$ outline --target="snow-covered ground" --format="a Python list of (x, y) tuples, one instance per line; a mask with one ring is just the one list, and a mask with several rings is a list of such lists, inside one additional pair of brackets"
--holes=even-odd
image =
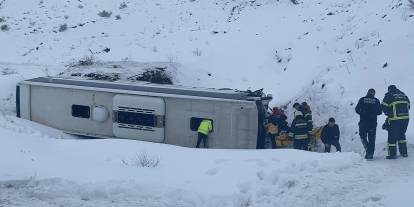
[[(391, 161), (383, 159), (385, 152), (378, 148), (380, 156), (375, 161), (367, 162), (358, 154), (350, 152), (326, 154), (287, 150), (201, 150), (127, 140), (102, 139), (94, 140), (71, 139), (70, 135), (65, 135), (53, 130), (41, 127), (23, 120), (9, 117), (18, 128), (12, 128), (2, 131), (0, 150), (2, 154), (0, 158), (0, 206), (158, 206), (305, 206), (396, 206), (411, 206), (413, 199), (411, 195), (414, 184), (412, 172), (414, 168), (414, 159), (410, 158)], [(140, 163), (144, 154), (150, 161), (159, 160), (155, 167), (141, 167)]]
[[(353, 109), (357, 100), (370, 88), (375, 88), (381, 100), (389, 84), (395, 84), (412, 98), (414, 93), (413, 81), (414, 77), (414, 10), (406, 0), (365, 1), (361, 0), (304, 1), (295, 6), (290, 0), (214, 0), (210, 1), (188, 0), (94, 0), (82, 1), (48, 0), (31, 1), (21, 0), (0, 0), (0, 206), (322, 206), (412, 206), (414, 158), (384, 161), (386, 133), (378, 129), (378, 145), (375, 162), (366, 162), (360, 156), (361, 146), (357, 133), (358, 118)], [(285, 150), (199, 150), (125, 140), (83, 140), (37, 124), (15, 118), (15, 86), (18, 81), (44, 75), (69, 75), (80, 72), (120, 73), (123, 77), (141, 72), (145, 69), (154, 66), (167, 67), (177, 84), (222, 88), (253, 89), (263, 88), (274, 95), (273, 105), (286, 106), (290, 109), (292, 102), (306, 100), (312, 105), (316, 125), (323, 125), (330, 116), (336, 117), (342, 133), (341, 140), (345, 153), (323, 154)], [(155, 168), (144, 168), (133, 165), (143, 153), (160, 162)], [(99, 63), (91, 67), (70, 67), (71, 63), (90, 55)], [(414, 141), (414, 125), (411, 121), (407, 135), (409, 143)], [(102, 17), (97, 14), (104, 10), (112, 12), (110, 17)]]

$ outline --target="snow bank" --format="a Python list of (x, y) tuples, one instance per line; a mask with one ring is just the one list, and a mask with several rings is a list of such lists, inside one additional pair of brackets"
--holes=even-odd
[[(8, 205), (52, 206), (63, 205), (105, 206), (109, 205), (124, 206), (136, 205), (153, 206), (330, 206), (379, 206), (396, 200), (392, 196), (394, 191), (386, 186), (395, 184), (395, 179), (410, 179), (413, 159), (403, 159), (392, 162), (385, 160), (373, 162), (366, 162), (357, 153), (337, 153), (327, 154), (288, 150), (214, 150), (192, 149), (166, 145), (128, 140), (104, 139), (67, 139), (55, 139), (54, 131), (36, 131), (3, 129), (2, 133), (0, 151), (8, 156), (0, 156), (0, 203)], [(140, 153), (146, 153), (148, 157), (159, 159), (158, 165), (150, 168), (124, 164), (138, 158)], [(411, 199), (400, 196), (404, 202)], [(409, 188), (410, 182), (403, 185)]]
[[(8, 156), (0, 156), (0, 168), (5, 169), (0, 172), (0, 197), (14, 205), (29, 205), (47, 206), (56, 203), (72, 205), (83, 204), (91, 206), (108, 205), (112, 202), (125, 206), (130, 201), (137, 204), (141, 202), (156, 206), (166, 206), (174, 204), (205, 206), (212, 206), (217, 203), (223, 206), (233, 206), (238, 202), (254, 202), (259, 204), (264, 199), (271, 203), (278, 201), (277, 197), (265, 198), (272, 195), (279, 196), (284, 194), (298, 196), (306, 189), (324, 177), (328, 183), (335, 179), (337, 173), (353, 168), (363, 162), (360, 156), (353, 153), (345, 153), (328, 155), (290, 150), (198, 150), (158, 144), (126, 140), (95, 139), (91, 140), (65, 139), (52, 139), (45, 134), (22, 130), (18, 131), (3, 129), (3, 135), (0, 139), (0, 151)], [(129, 165), (125, 165), (125, 160), (137, 159), (137, 154), (143, 152), (160, 160), (159, 164), (152, 168)]]

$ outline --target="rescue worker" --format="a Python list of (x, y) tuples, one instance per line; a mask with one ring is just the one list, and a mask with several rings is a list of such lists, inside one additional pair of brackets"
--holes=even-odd
[(272, 113), (268, 118), (268, 122), (267, 127), (269, 136), (271, 140), (272, 147), (274, 150), (277, 146), (276, 145), (276, 140), (278, 136), (282, 133), (287, 133), (288, 129), (289, 129), (287, 119), (287, 117), (282, 110), (277, 107), (272, 108)]
[(374, 89), (369, 89), (366, 96), (360, 98), (357, 105), (355, 109), (356, 113), (360, 115), (359, 130), (359, 135), (366, 152), (365, 159), (373, 159), (375, 149), (375, 145), (377, 125), (377, 116), (381, 115), (382, 113), (380, 101), (375, 97), (375, 93), (376, 93)]
[(405, 134), (409, 123), (409, 119), (410, 101), (408, 97), (394, 85), (390, 85), (388, 88), (388, 92), (386, 93), (382, 103), (382, 109), (384, 113), (388, 118), (388, 155), (386, 159), (397, 159), (397, 141), (399, 150), (401, 156), (406, 157), (408, 156), (406, 138)]
[(301, 110), (303, 114), (305, 119), (308, 123), (311, 129), (313, 128), (313, 124), (312, 113), (311, 109), (307, 102), (303, 102), (301, 105)]
[(204, 148), (208, 148), (207, 144), (207, 140), (209, 135), (213, 130), (213, 128), (212, 121), (208, 119), (203, 119), (200, 124), (197, 131), (198, 133), (198, 139), (197, 143), (196, 148), (199, 148), (202, 140), (204, 147)]
[(331, 145), (335, 146), (336, 150), (339, 152), (341, 152), (341, 147), (339, 142), (340, 134), (339, 126), (335, 123), (335, 119), (334, 118), (330, 118), (328, 124), (323, 127), (321, 135), (321, 139), (325, 146), (325, 152), (329, 153), (331, 150)]
[(309, 144), (309, 151), (313, 151), (314, 146), (316, 142), (315, 138), (314, 140), (313, 129), (313, 123), (312, 112), (310, 107), (307, 102), (303, 102), (300, 107), (301, 111), (303, 114), (305, 119), (309, 126), (309, 133), (308, 131), (310, 141)]
[(304, 117), (302, 113), (303, 112), (298, 111), (297, 113), (296, 111), (296, 116), (291, 125), (291, 129), (289, 135), (293, 140), (294, 149), (303, 150), (304, 150), (308, 151), (309, 137), (308, 133), (309, 131), (309, 126)]

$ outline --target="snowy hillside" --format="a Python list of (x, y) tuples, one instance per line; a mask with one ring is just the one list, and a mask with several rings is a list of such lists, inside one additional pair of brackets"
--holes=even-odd
[[(364, 162), (359, 155), (362, 149), (357, 132), (358, 118), (354, 112), (355, 102), (370, 88), (376, 88), (378, 98), (382, 99), (388, 85), (395, 84), (412, 99), (414, 92), (414, 6), (405, 0), (366, 1), (362, 0), (334, 0), (330, 1), (304, 0), (295, 5), (289, 0), (149, 0), (36, 0), (0, 0), (0, 206), (270, 206), (411, 206), (413, 199), (409, 194), (414, 186), (412, 173), (414, 164), (413, 157), (390, 162), (383, 160), (386, 132), (378, 130), (378, 145), (375, 162)], [(90, 72), (119, 73), (123, 79), (138, 74), (151, 67), (167, 68), (175, 84), (221, 88), (254, 89), (263, 88), (274, 97), (273, 105), (290, 107), (293, 102), (309, 101), (314, 112), (315, 123), (322, 126), (331, 115), (336, 118), (342, 133), (341, 142), (346, 153), (322, 154), (282, 150), (245, 151), (199, 150), (125, 140), (81, 140), (44, 126), (15, 118), (15, 86), (18, 81), (39, 76), (85, 74)], [(134, 164), (144, 152), (160, 163), (154, 168), (143, 168)], [(86, 67), (72, 66), (80, 60), (92, 57), (96, 64)], [(414, 125), (412, 121), (407, 134), (409, 143), (414, 142)]]

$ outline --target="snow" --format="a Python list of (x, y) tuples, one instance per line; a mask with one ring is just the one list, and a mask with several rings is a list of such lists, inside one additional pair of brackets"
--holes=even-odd
[[(355, 103), (370, 88), (375, 88), (380, 100), (390, 84), (395, 84), (411, 98), (413, 93), (414, 10), (410, 9), (408, 1), (398, 0), (371, 1), (353, 0), (320, 1), (308, 0), (294, 6), (290, 0), (269, 1), (223, 0), (204, 1), (166, 0), (147, 1), (137, 0), (106, 0), (74, 1), (52, 0), (31, 1), (17, 0), (0, 0), (0, 18), (11, 28), (7, 31), (0, 31), (0, 153), (0, 206), (250, 206), (411, 206), (412, 198), (414, 159), (385, 160), (386, 131), (378, 129), (377, 148), (374, 161), (368, 162), (361, 158), (362, 147), (357, 132), (358, 117), (354, 112)], [(263, 88), (275, 98), (271, 105), (286, 106), (291, 120), (291, 103), (307, 101), (313, 109), (315, 125), (321, 126), (331, 117), (335, 117), (341, 129), (341, 143), (345, 152), (328, 154), (301, 152), (292, 150), (200, 150), (127, 140), (107, 139), (81, 139), (35, 123), (15, 118), (15, 85), (22, 80), (45, 75), (58, 75), (68, 77), (75, 73), (120, 73), (122, 80), (154, 67), (166, 68), (175, 83), (181, 85), (222, 88), (255, 89)], [(91, 66), (71, 66), (80, 59), (91, 55), (97, 63)], [(144, 155), (157, 166), (141, 167), (139, 162)], [(408, 142), (413, 143), (414, 125), (411, 121), (407, 135)], [(102, 10), (112, 11), (112, 15), (108, 19), (97, 15)], [(69, 25), (66, 31), (58, 32), (61, 24)], [(127, 7), (119, 8), (124, 1)], [(381, 115), (379, 125), (385, 120)], [(410, 144), (409, 153), (414, 149)]]
[[(0, 149), (5, 156), (0, 156), (0, 166), (2, 170), (0, 174), (0, 203), (7, 205), (54, 206), (58, 204), (70, 206), (80, 205), (91, 206), (105, 206), (109, 205), (120, 206), (140, 205), (147, 206), (244, 206), (249, 202), (253, 206), (388, 206), (398, 198), (402, 197), (401, 203), (412, 201), (410, 197), (401, 196), (399, 186), (410, 191), (414, 158), (391, 161), (380, 159), (370, 162), (364, 161), (360, 155), (352, 152), (326, 154), (285, 150), (201, 150), (158, 144), (127, 140), (101, 139), (73, 139), (68, 135), (61, 135), (59, 140), (44, 132), (32, 132), (28, 130), (3, 130)], [(126, 164), (138, 158), (140, 153), (146, 153), (150, 159), (159, 159), (159, 164), (152, 168)], [(26, 123), (19, 122), (20, 126), (25, 127)]]

